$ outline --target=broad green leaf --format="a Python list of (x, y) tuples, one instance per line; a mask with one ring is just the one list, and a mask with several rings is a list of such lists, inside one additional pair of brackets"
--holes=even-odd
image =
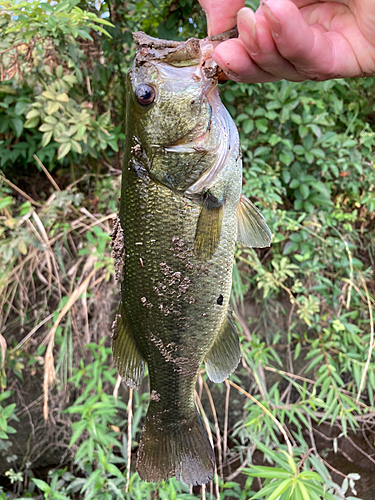
[(12, 119), (11, 117), (11, 124), (14, 131), (16, 135), (16, 137), (20, 137), (22, 133), (24, 126), (23, 120), (22, 119), (17, 117), (13, 117)]
[(50, 491), (50, 486), (44, 481), (39, 479), (33, 478), (31, 478), (31, 479), (40, 490), (46, 493), (49, 493)]
[(64, 157), (70, 152), (71, 148), (71, 143), (69, 142), (65, 142), (61, 144), (61, 145), (58, 149), (58, 159), (62, 159)]
[(69, 102), (69, 96), (64, 92), (65, 93), (61, 93), (57, 94), (56, 99), (57, 101), (66, 103)]
[(17, 116), (19, 116), (23, 114), (26, 109), (29, 105), (29, 103), (24, 101), (18, 101), (16, 105), (14, 111)]

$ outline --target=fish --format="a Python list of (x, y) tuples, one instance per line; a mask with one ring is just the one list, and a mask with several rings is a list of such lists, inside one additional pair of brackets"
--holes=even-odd
[(114, 321), (112, 342), (114, 362), (121, 377), (130, 388), (139, 389), (148, 364), (150, 399), (137, 456), (136, 468), (142, 481), (157, 482), (173, 477), (192, 485), (205, 484), (214, 478), (215, 462), (213, 450), (194, 401), (194, 392), (198, 374), (204, 361), (209, 380), (218, 383), (224, 381), (237, 367), (241, 357), (240, 345), (233, 316), (229, 304), (236, 239), (248, 247), (269, 247), (272, 235), (261, 213), (242, 193), (242, 164), (239, 137), (235, 124), (220, 99), (218, 91), (218, 68), (211, 57), (214, 44), (209, 40), (190, 39), (183, 42), (159, 40), (139, 31), (133, 35), (136, 46), (135, 60), (127, 75), (126, 90), (126, 134), (119, 214), (114, 221), (112, 236), (112, 248), (116, 278), (120, 285), (121, 301)]

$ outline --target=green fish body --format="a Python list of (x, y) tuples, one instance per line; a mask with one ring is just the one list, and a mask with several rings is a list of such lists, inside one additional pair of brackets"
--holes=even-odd
[(137, 469), (142, 480), (155, 482), (175, 476), (188, 484), (202, 484), (212, 479), (214, 474), (214, 455), (194, 402), (194, 392), (198, 372), (204, 360), (209, 378), (215, 382), (221, 382), (233, 372), (240, 360), (239, 340), (229, 310), (234, 249), (237, 238), (248, 246), (269, 247), (271, 235), (260, 213), (241, 193), (242, 179), (242, 165), (238, 134), (234, 124), (219, 98), (216, 79), (205, 72), (199, 40), (182, 43), (161, 41), (139, 33), (135, 35), (137, 50), (134, 63), (128, 74), (127, 87), (127, 134), (119, 218), (115, 220), (112, 243), (117, 278), (121, 285), (121, 303), (114, 325), (113, 348), (114, 359), (119, 372), (129, 387), (139, 388), (147, 362), (150, 382), (150, 401), (137, 458)]

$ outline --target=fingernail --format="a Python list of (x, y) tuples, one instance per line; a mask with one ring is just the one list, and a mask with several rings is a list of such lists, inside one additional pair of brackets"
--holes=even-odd
[(227, 77), (231, 79), (238, 77), (239, 77), (239, 74), (228, 68), (229, 62), (225, 63), (223, 59), (220, 57), (216, 57), (218, 56), (214, 53), (212, 56), (213, 59), (218, 65), (222, 70)]
[(212, 24), (211, 19), (209, 13), (209, 12), (204, 9), (203, 9), (206, 16), (207, 30), (208, 37), (209, 36), (211, 36), (212, 32)]
[(228, 68), (224, 69), (226, 70), (223, 70), (226, 75), (232, 79), (234, 78), (238, 78), (239, 76), (239, 74)]
[(238, 26), (240, 37), (244, 44), (250, 55), (254, 55), (258, 54), (259, 50), (259, 46), (257, 36), (257, 29), (256, 22), (253, 16), (246, 15), (246, 13), (242, 14), (240, 10), (238, 17)]
[(281, 26), (279, 22), (274, 15), (268, 4), (266, 0), (261, 0), (261, 7), (264, 14), (270, 26), (272, 34), (275, 38), (279, 37), (281, 34)]

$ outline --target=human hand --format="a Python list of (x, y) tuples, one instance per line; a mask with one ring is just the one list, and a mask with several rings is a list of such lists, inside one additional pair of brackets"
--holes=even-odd
[(375, 0), (339, 0), (335, 1), (315, 0), (262, 0), (259, 9), (254, 13), (250, 8), (244, 7), (244, 0), (198, 0), (207, 14), (208, 34), (214, 35), (232, 28), (236, 23), (236, 13), (239, 38), (228, 40), (219, 44), (214, 51), (213, 58), (231, 80), (246, 82), (264, 82), (285, 79), (293, 81), (314, 80), (324, 80), (333, 78), (369, 76), (375, 73)]

